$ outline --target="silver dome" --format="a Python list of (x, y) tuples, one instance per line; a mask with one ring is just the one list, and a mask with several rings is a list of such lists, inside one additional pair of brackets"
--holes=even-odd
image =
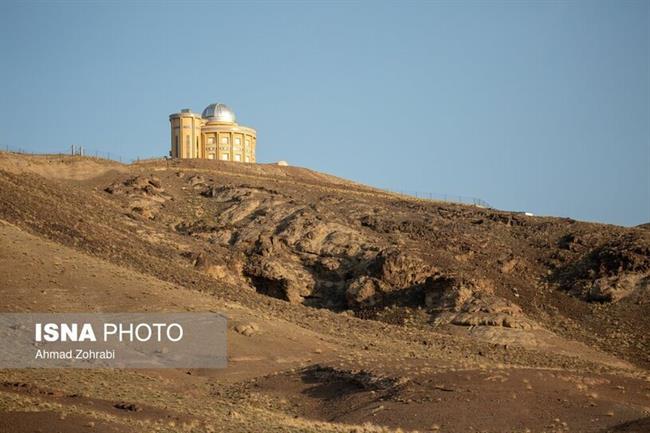
[(214, 103), (216, 104), (211, 104), (204, 109), (202, 113), (202, 117), (209, 120), (221, 122), (225, 122), (234, 123), (236, 119), (234, 112), (230, 108), (224, 104), (220, 103)]

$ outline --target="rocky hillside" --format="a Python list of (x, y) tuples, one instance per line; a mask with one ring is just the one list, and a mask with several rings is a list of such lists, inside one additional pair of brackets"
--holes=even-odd
[[(401, 196), (300, 168), (207, 161), (149, 161), (127, 166), (82, 158), (26, 157), (4, 154), (0, 155), (0, 219), (36, 237), (123, 269), (224, 302), (223, 308), (234, 305), (323, 336), (324, 341), (339, 338), (352, 354), (345, 369), (330, 365), (307, 363), (300, 377), (282, 369), (254, 383), (266, 395), (290, 399), (282, 390), (292, 383), (326, 382), (339, 391), (351, 386), (366, 395), (379, 395), (392, 403), (426, 391), (403, 386), (404, 372), (387, 358), (360, 372), (374, 349), (400, 348), (435, 365), (499, 365), (606, 372), (626, 371), (623, 376), (645, 377), (650, 361), (650, 231), (645, 227), (630, 228), (581, 222), (565, 218), (533, 217), (522, 214)], [(298, 408), (295, 416), (326, 421), (365, 422), (426, 431), (439, 421), (400, 421), (402, 415), (383, 417), (383, 411), (340, 418), (349, 401), (335, 401), (336, 392), (317, 401), (332, 400), (321, 408)], [(650, 408), (648, 384), (632, 384), (629, 406)], [(251, 383), (238, 382), (229, 398), (249, 403)], [(612, 426), (644, 417), (642, 411), (602, 423)], [(259, 324), (247, 324), (232, 331), (248, 337), (259, 332)], [(6, 311), (26, 311), (31, 307), (17, 299)], [(576, 416), (595, 432), (601, 427), (582, 414)], [(483, 424), (486, 431), (503, 431), (504, 424)], [(451, 431), (466, 431), (467, 424), (450, 422)], [(535, 418), (530, 425), (545, 428), (545, 420)], [(286, 408), (274, 408), (279, 413), (294, 413)], [(453, 417), (452, 406), (441, 411)]]

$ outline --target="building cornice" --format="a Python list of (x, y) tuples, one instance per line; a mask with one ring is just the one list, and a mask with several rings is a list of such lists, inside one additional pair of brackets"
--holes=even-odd
[(201, 127), (201, 132), (209, 132), (236, 131), (248, 133), (256, 135), (256, 130), (252, 128), (236, 124), (209, 124)]
[(195, 118), (200, 119), (202, 120), (201, 115), (196, 113), (188, 112), (180, 112), (178, 113), (174, 113), (169, 115), (169, 119), (185, 117)]

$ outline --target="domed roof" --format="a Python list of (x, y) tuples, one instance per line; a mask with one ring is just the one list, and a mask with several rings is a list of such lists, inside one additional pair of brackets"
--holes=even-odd
[(202, 117), (209, 120), (221, 122), (225, 122), (234, 123), (236, 119), (234, 112), (230, 108), (224, 104), (220, 103), (216, 103), (208, 105), (203, 111)]

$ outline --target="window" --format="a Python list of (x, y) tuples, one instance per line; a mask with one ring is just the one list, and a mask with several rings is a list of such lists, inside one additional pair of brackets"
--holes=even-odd
[(240, 162), (241, 160), (241, 155), (239, 154), (235, 154), (234, 157), (234, 161)]
[(207, 139), (207, 144), (215, 144), (215, 137), (213, 136), (209, 136)]
[(235, 137), (234, 142), (234, 144), (240, 145), (241, 143), (241, 138), (239, 137)]
[(209, 153), (208, 155), (208, 159), (213, 159), (211, 160), (215, 159), (215, 154), (213, 153)]
[(225, 136), (221, 136), (221, 140), (220, 140), (222, 144), (228, 144), (229, 142), (229, 137), (224, 135)]
[(221, 156), (221, 160), (227, 161), (229, 158), (229, 154), (227, 153), (222, 153)]
[(251, 156), (247, 155), (245, 157), (245, 162), (250, 162), (250, 157)]

